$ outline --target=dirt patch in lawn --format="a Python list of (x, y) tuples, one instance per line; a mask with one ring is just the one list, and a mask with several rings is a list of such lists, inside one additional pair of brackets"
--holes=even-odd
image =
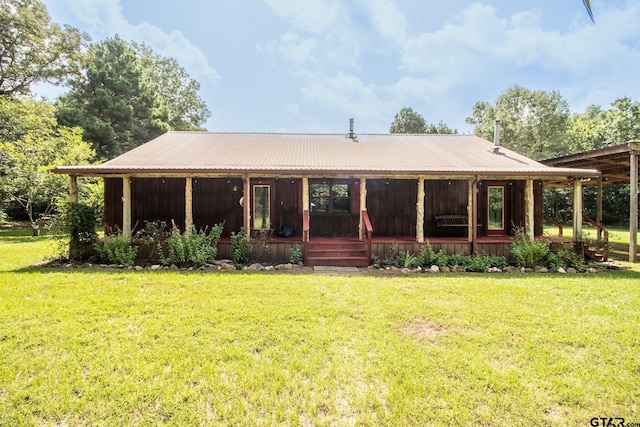
[(432, 344), (436, 344), (439, 338), (449, 333), (453, 332), (453, 328), (449, 325), (442, 325), (434, 323), (424, 319), (416, 319), (404, 325), (399, 329), (404, 333), (412, 338), (416, 341), (426, 341)]

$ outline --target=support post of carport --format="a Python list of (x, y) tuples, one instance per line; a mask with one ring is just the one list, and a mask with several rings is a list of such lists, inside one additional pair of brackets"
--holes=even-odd
[(637, 260), (637, 242), (638, 220), (638, 156), (640, 153), (640, 141), (629, 142), (630, 154), (630, 224), (629, 257), (629, 261), (635, 263)]
[(123, 235), (127, 236), (131, 236), (132, 228), (132, 223), (131, 225), (132, 217), (131, 190), (131, 183), (129, 175), (122, 178), (122, 190), (123, 195), (122, 200), (123, 205), (122, 216), (123, 214), (122, 222), (123, 220), (122, 229)]
[[(596, 204), (597, 202), (596, 210), (597, 208), (596, 215), (596, 220), (599, 225), (602, 225), (603, 208), (602, 203), (603, 205), (603, 179), (601, 174), (597, 181), (597, 192), (596, 199), (597, 197)], [(602, 229), (598, 226), (597, 233), (597, 238), (598, 240), (602, 239)]]
[(73, 175), (69, 175), (70, 181), (70, 191), (69, 189), (70, 197), (70, 201), (73, 205), (74, 204), (78, 203), (78, 189), (77, 176)]
[(424, 177), (420, 177), (418, 181), (417, 199), (416, 206), (416, 210), (417, 214), (416, 219), (416, 238), (418, 243), (424, 243), (424, 202), (425, 200)]
[(185, 226), (184, 235), (190, 235), (193, 227), (193, 215), (192, 192), (192, 186), (193, 182), (191, 177), (187, 177), (185, 180)]
[(582, 218), (583, 206), (582, 180), (579, 178), (575, 178), (573, 181), (573, 240), (576, 242), (582, 242), (583, 224)]

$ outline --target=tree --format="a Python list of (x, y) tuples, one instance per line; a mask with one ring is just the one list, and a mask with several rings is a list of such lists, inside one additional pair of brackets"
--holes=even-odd
[(475, 134), (486, 139), (493, 140), (495, 119), (501, 119), (500, 141), (502, 145), (522, 154), (535, 159), (543, 159), (566, 153), (563, 144), (569, 118), (569, 105), (558, 92), (532, 91), (517, 85), (501, 94), (494, 104), (486, 102), (477, 102), (473, 108), (473, 116), (466, 119), (467, 123), (475, 125)]
[(423, 116), (416, 112), (411, 107), (404, 107), (396, 114), (393, 122), (390, 128), (390, 133), (422, 134), (427, 133), (426, 122)]
[(185, 69), (179, 65), (175, 59), (162, 57), (153, 52), (148, 46), (132, 43), (132, 47), (137, 53), (141, 60), (145, 82), (154, 96), (154, 103), (153, 114), (154, 119), (167, 123), (172, 130), (203, 130), (203, 125), (210, 115), (205, 103), (199, 96), (200, 84), (189, 76)]
[(117, 37), (90, 46), (86, 68), (83, 75), (71, 81), (72, 90), (58, 99), (56, 103), (56, 116), (60, 124), (67, 126), (80, 126), (83, 130), (84, 139), (91, 143), (97, 154), (102, 157), (112, 158), (169, 130), (168, 126), (152, 121), (153, 95), (144, 85), (142, 65), (135, 51), (123, 41)]
[(83, 75), (71, 82), (72, 90), (57, 100), (57, 117), (61, 124), (82, 127), (84, 131), (84, 138), (91, 143), (99, 156), (112, 158), (170, 130), (199, 130), (209, 114), (205, 104), (197, 95), (199, 84), (190, 78), (175, 60), (160, 57), (146, 47), (124, 41), (117, 36), (93, 45), (89, 48), (87, 65)]
[(444, 133), (446, 134), (457, 133), (457, 130), (450, 129), (445, 123), (441, 121), (437, 124), (427, 124), (423, 116), (416, 112), (411, 107), (403, 107), (395, 116), (395, 118), (390, 128), (390, 133), (423, 134), (439, 134)]
[(31, 85), (43, 82), (57, 84), (64, 82), (66, 78), (79, 72), (81, 61), (83, 43), (89, 38), (72, 27), (59, 25), (51, 22), (45, 6), (38, 0), (0, 0), (0, 96), (29, 93)]
[[(50, 214), (59, 200), (68, 196), (68, 183), (65, 176), (51, 174), (53, 166), (75, 164), (87, 164), (94, 154), (89, 145), (81, 139), (81, 129), (58, 126), (54, 116), (54, 107), (48, 103), (29, 99), (25, 100), (9, 97), (0, 97), (0, 123), (13, 123), (9, 128), (1, 125), (0, 150), (0, 192), (2, 202), (15, 201), (24, 209), (32, 224), (36, 224), (39, 214)], [(34, 205), (44, 206), (44, 212), (34, 212)]]

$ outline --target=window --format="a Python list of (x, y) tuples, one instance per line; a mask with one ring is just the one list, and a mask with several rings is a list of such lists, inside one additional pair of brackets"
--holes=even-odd
[(253, 185), (253, 228), (257, 230), (271, 229), (270, 218), (270, 185)]
[(488, 195), (488, 231), (494, 234), (504, 232), (506, 231), (505, 220), (505, 185), (488, 185), (487, 189)]
[(349, 188), (349, 184), (345, 183), (319, 182), (310, 184), (310, 199), (311, 212), (316, 213), (350, 213), (351, 209), (351, 200)]

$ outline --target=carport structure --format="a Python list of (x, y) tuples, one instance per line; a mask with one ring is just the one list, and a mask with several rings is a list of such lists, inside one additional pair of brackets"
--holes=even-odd
[(597, 200), (597, 223), (602, 224), (602, 185), (630, 184), (630, 205), (629, 228), (630, 237), (629, 250), (629, 262), (637, 262), (638, 201), (638, 162), (640, 154), (640, 141), (631, 141), (625, 143), (584, 152), (545, 160), (540, 162), (549, 166), (566, 168), (595, 169), (601, 172), (601, 177), (595, 182), (587, 182), (583, 185), (598, 185)]

